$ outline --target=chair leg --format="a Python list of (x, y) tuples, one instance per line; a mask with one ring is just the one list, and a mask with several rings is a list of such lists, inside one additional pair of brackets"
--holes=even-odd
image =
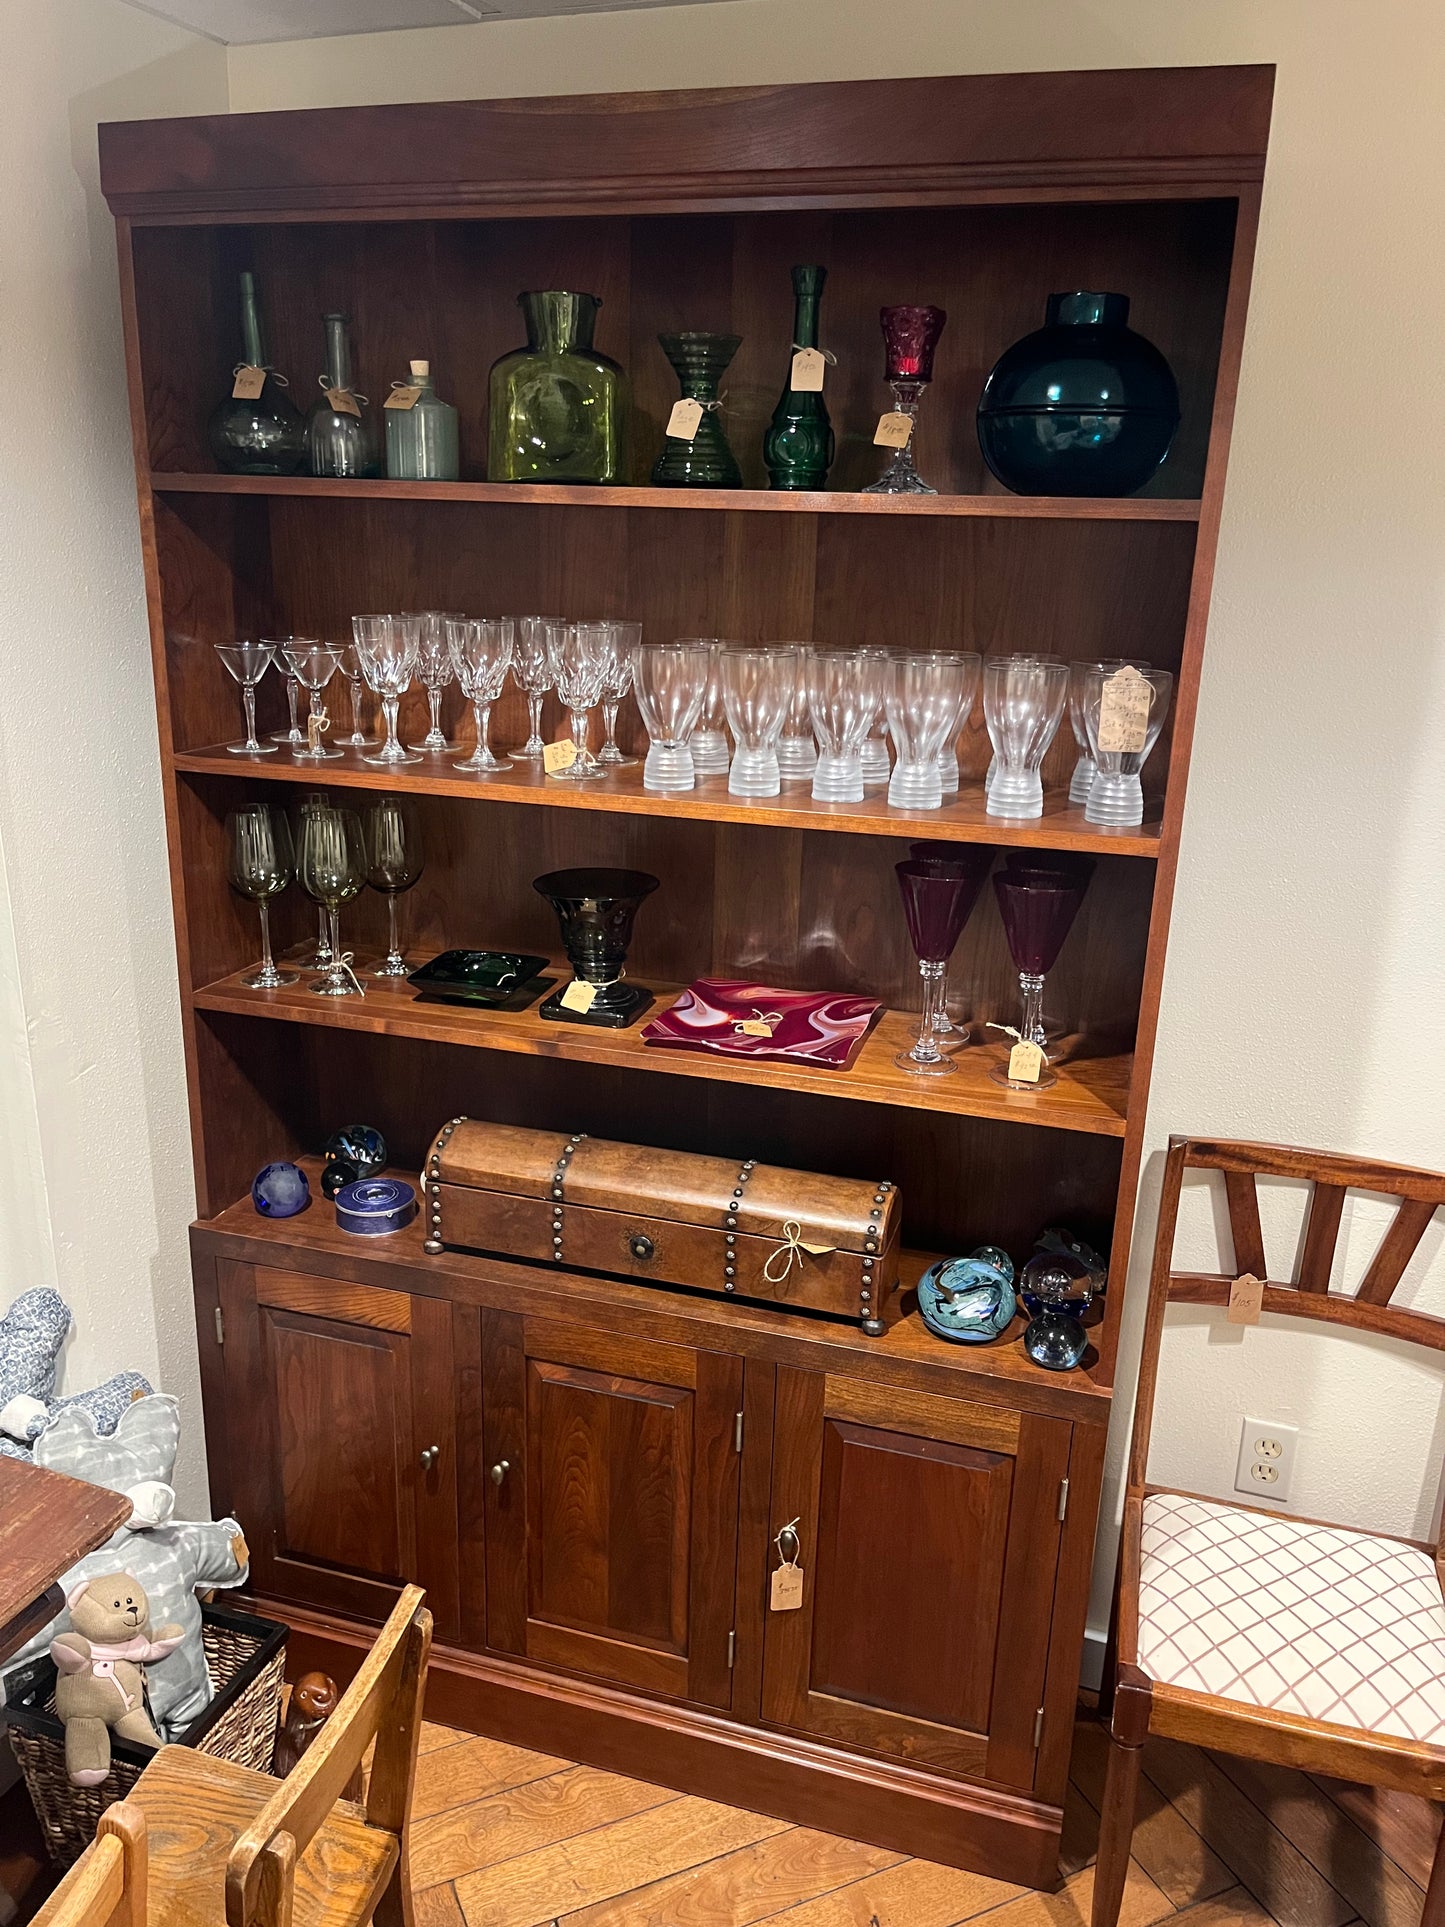
[[(1116, 1927), (1130, 1858), (1142, 1749), (1140, 1745), (1124, 1745), (1111, 1736), (1102, 1808), (1099, 1847), (1094, 1879), (1091, 1927)], [(1445, 1927), (1445, 1923), (1429, 1923), (1427, 1927)]]
[(373, 1914), (374, 1927), (414, 1927), (412, 1892), (407, 1857), (403, 1855), (378, 1899)]
[(1421, 1927), (1445, 1927), (1445, 1830), (1442, 1831), (1435, 1853), (1421, 1917)]

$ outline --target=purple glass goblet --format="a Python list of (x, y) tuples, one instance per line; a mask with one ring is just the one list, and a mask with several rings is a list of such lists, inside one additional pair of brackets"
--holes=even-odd
[[(994, 877), (994, 887), (1010, 955), (1019, 974), (1023, 1005), (1018, 1030), (1019, 1042), (1036, 1044), (1043, 1053), (1046, 1039), (1042, 1018), (1043, 985), (1072, 927), (1087, 888), (1089, 873), (1035, 872), (1005, 869)], [(1041, 1090), (1057, 1082), (1055, 1076), (1045, 1068), (1037, 1080), (1027, 1081), (1010, 1076), (1007, 1059), (990, 1073), (993, 1080), (1014, 1089)]]
[(895, 865), (911, 940), (923, 979), (923, 1010), (917, 1040), (912, 1049), (895, 1057), (899, 1068), (917, 1075), (952, 1074), (957, 1066), (938, 1047), (939, 1025), (948, 1023), (943, 1009), (946, 966), (981, 892), (992, 851), (972, 851), (972, 861), (955, 864), (905, 861)]

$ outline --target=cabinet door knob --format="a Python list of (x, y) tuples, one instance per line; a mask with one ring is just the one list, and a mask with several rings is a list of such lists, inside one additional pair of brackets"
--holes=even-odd
[(490, 1476), (494, 1484), (500, 1487), (503, 1482), (510, 1468), (508, 1459), (502, 1459), (490, 1467)]
[(420, 1463), (423, 1470), (430, 1470), (439, 1458), (441, 1449), (439, 1445), (432, 1445), (423, 1449), (420, 1455)]

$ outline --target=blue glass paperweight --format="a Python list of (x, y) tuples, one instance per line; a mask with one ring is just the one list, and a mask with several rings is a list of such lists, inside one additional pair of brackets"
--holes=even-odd
[(973, 1256), (936, 1262), (923, 1273), (918, 1286), (919, 1311), (927, 1327), (938, 1336), (952, 1342), (976, 1344), (991, 1342), (1007, 1330), (1016, 1312), (1011, 1259), (997, 1247), (981, 1247)]
[(321, 1174), (321, 1186), (324, 1196), (329, 1200), (334, 1200), (339, 1190), (344, 1186), (357, 1181), (367, 1174), (351, 1159), (333, 1155), (326, 1161)]
[(1068, 1250), (1039, 1250), (1025, 1265), (1019, 1283), (1019, 1296), (1032, 1318), (1023, 1335), (1023, 1349), (1032, 1361), (1047, 1370), (1064, 1371), (1078, 1367), (1089, 1345), (1082, 1318), (1094, 1295), (1089, 1265)]
[(251, 1188), (252, 1203), (258, 1213), (269, 1218), (286, 1218), (304, 1211), (310, 1202), (310, 1187), (305, 1173), (293, 1162), (277, 1161), (267, 1165), (257, 1173)]
[(355, 1165), (357, 1177), (367, 1177), (384, 1168), (389, 1156), (386, 1140), (379, 1130), (367, 1124), (353, 1124), (339, 1128), (329, 1137), (324, 1147), (324, 1155), (329, 1160), (341, 1159)]

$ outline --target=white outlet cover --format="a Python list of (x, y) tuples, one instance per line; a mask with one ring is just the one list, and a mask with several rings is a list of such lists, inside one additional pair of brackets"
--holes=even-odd
[(1252, 1503), (1286, 1504), (1290, 1495), (1298, 1434), (1298, 1427), (1272, 1420), (1247, 1417), (1242, 1422), (1234, 1485), (1236, 1491), (1249, 1497)]

